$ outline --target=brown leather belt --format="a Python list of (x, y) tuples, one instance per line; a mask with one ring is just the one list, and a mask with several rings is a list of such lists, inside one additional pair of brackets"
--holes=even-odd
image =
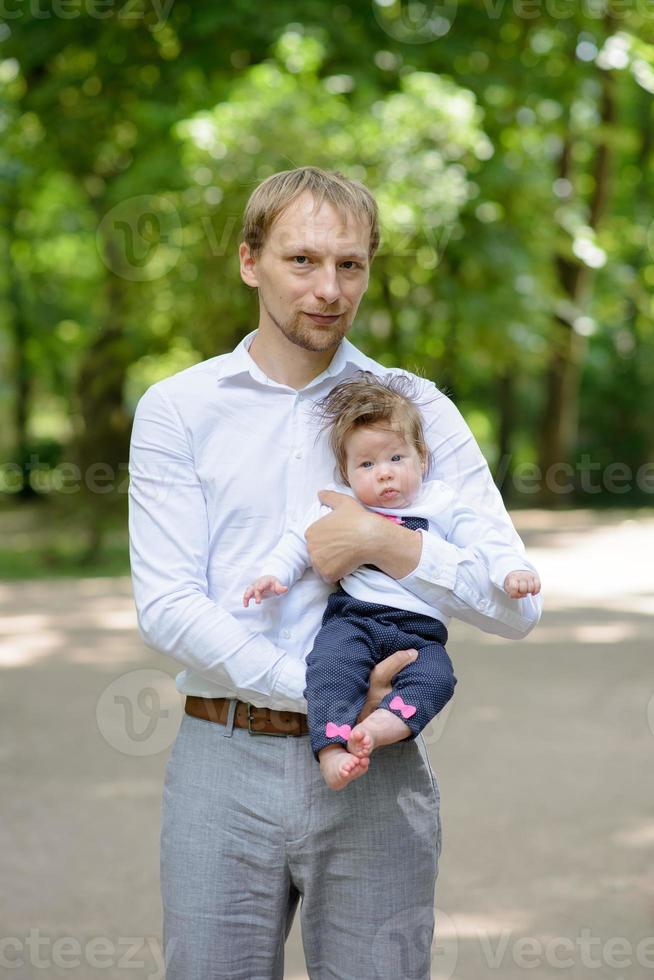
[[(306, 715), (300, 713), (281, 711), (265, 707), (257, 707), (249, 703), (237, 701), (234, 717), (234, 726), (247, 729), (251, 735), (267, 735), (289, 737), (305, 735), (309, 732)], [(225, 698), (204, 698), (196, 696), (187, 696), (185, 702), (185, 712), (193, 717), (226, 725), (228, 720), (228, 716), (231, 699)]]

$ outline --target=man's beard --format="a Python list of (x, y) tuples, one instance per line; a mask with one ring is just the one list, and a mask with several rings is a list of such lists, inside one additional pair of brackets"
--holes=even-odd
[(266, 306), (266, 312), (274, 324), (289, 341), (302, 349), (314, 352), (323, 352), (336, 349), (347, 333), (351, 325), (345, 314), (334, 324), (322, 327), (315, 325), (311, 326), (311, 321), (300, 312), (293, 315), (290, 319), (283, 321), (278, 320)]

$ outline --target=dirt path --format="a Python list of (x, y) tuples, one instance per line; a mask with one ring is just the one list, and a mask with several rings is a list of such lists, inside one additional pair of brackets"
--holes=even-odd
[[(454, 623), (449, 647), (459, 680), (453, 708), (428, 730), (426, 740), (441, 787), (444, 844), (438, 888), (439, 934), (432, 957), (434, 980), (512, 980), (531, 977), (654, 979), (654, 782), (652, 774), (654, 715), (652, 652), (654, 519), (574, 513), (559, 515), (532, 512), (516, 518), (546, 585), (547, 611), (535, 634), (515, 645)], [(89, 580), (0, 584), (1, 758), (3, 779), (1, 824), (0, 976), (32, 980), (37, 977), (162, 979), (158, 877), (159, 806), (164, 767), (182, 712), (172, 680), (177, 665), (145, 648), (138, 638), (128, 579)], [(423, 938), (412, 917), (392, 927), (407, 940), (402, 980), (412, 977), (411, 950)], [(287, 980), (305, 980), (297, 921), (287, 947)]]

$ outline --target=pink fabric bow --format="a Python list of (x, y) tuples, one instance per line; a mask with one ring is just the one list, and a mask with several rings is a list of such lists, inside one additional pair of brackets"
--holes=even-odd
[(390, 520), (399, 525), (403, 525), (403, 519), (395, 515), (389, 514), (382, 514), (380, 513), (378, 514), (386, 519)]
[(396, 695), (389, 704), (389, 708), (392, 710), (398, 710), (404, 719), (409, 718), (415, 714), (417, 710), (416, 706), (405, 704), (401, 696)]
[(348, 739), (351, 733), (351, 726), (347, 725), (347, 724), (339, 726), (332, 722), (328, 722), (326, 725), (325, 733), (328, 738), (339, 736), (345, 739)]

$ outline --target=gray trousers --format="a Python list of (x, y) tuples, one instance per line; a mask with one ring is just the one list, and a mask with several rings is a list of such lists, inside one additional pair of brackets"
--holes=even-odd
[(434, 895), (441, 841), (438, 791), (421, 737), (376, 750), (367, 773), (338, 792), (326, 787), (307, 737), (251, 736), (248, 731), (184, 716), (167, 765), (162, 804), (161, 865), (166, 980), (283, 980), (284, 946), (299, 901), (306, 969), (313, 980), (428, 980), (434, 924)]

